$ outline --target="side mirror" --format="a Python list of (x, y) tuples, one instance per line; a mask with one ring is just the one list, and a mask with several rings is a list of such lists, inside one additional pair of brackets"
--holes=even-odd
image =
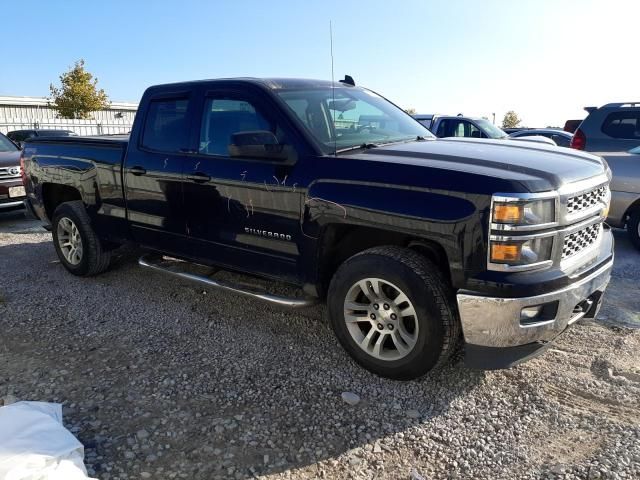
[(295, 152), (290, 145), (279, 144), (277, 137), (272, 132), (259, 130), (260, 131), (252, 131), (238, 132), (231, 135), (232, 144), (228, 146), (229, 155), (233, 158), (246, 158), (261, 159), (281, 161), (295, 161)]

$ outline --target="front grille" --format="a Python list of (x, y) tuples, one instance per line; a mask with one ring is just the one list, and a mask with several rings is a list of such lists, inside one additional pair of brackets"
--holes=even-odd
[(13, 167), (0, 167), (0, 180), (4, 179), (21, 177), (20, 176), (20, 168), (17, 166)]
[(563, 246), (562, 255), (563, 260), (579, 253), (585, 250), (596, 242), (601, 231), (602, 223), (596, 223), (576, 232), (570, 234), (565, 237)]
[(602, 186), (595, 189), (569, 198), (567, 202), (567, 215), (575, 214), (589, 209), (595, 206), (599, 203), (605, 203), (607, 194), (607, 186)]

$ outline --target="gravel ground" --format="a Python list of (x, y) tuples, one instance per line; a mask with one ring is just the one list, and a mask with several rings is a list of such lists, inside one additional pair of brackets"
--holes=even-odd
[(99, 479), (166, 478), (212, 479), (223, 478), (439, 479), (640, 478), (640, 331), (628, 327), (640, 326), (638, 284), (640, 280), (640, 254), (632, 250), (622, 232), (616, 232), (618, 261), (603, 313), (605, 323), (578, 323), (543, 357), (511, 370), (492, 372), (470, 371), (456, 362), (419, 381), (402, 383), (378, 378), (357, 367), (337, 344), (320, 308), (291, 312), (185, 283), (139, 268), (128, 254), (110, 271), (96, 278), (80, 279), (67, 274), (56, 258), (50, 235), (19, 215), (2, 214), (0, 224), (0, 397), (63, 402), (65, 425), (84, 443), (88, 472)]

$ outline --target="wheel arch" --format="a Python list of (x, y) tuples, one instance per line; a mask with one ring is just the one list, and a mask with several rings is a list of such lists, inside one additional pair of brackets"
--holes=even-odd
[(318, 276), (318, 290), (321, 297), (325, 296), (332, 277), (340, 265), (349, 258), (372, 247), (383, 246), (395, 246), (407, 248), (424, 256), (437, 266), (449, 284), (451, 284), (451, 275), (449, 257), (444, 247), (438, 242), (432, 239), (418, 237), (412, 234), (366, 226), (337, 223), (325, 225), (321, 233), (318, 260), (319, 269)]
[(79, 190), (75, 187), (61, 184), (47, 182), (42, 184), (42, 195), (43, 203), (47, 217), (52, 221), (54, 212), (59, 205), (66, 202), (79, 200), (83, 200), (82, 196)]
[(623, 216), (623, 222), (626, 223), (631, 215), (635, 212), (640, 210), (640, 197), (637, 199), (632, 203), (628, 206)]

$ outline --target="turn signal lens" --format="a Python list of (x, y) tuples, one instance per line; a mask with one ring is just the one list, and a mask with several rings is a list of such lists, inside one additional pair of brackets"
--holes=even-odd
[(501, 198), (494, 199), (492, 215), (492, 223), (503, 224), (508, 224), (516, 226), (530, 226), (551, 224), (556, 220), (555, 215), (555, 199), (551, 198), (547, 199), (533, 199), (531, 200), (516, 198), (512, 201), (506, 201)]
[(494, 207), (493, 218), (495, 222), (502, 223), (512, 223), (516, 224), (521, 222), (523, 217), (524, 210), (524, 206), (521, 204), (512, 204), (507, 203), (503, 204), (495, 204)]
[(521, 250), (522, 244), (495, 243), (491, 243), (491, 261), (499, 263), (506, 263), (517, 262), (520, 260)]

